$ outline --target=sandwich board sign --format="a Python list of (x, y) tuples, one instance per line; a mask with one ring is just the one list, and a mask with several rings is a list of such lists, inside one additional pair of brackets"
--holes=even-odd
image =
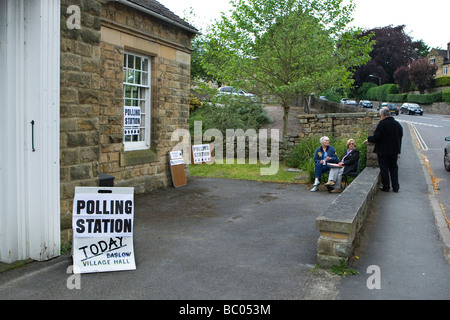
[(73, 234), (72, 252), (74, 268), (73, 273), (87, 273), (132, 270), (136, 270), (133, 240), (134, 205), (134, 188), (76, 187), (73, 208), (73, 218), (72, 222)]
[(185, 163), (183, 157), (182, 151), (172, 151), (169, 153), (170, 157), (170, 167), (172, 176), (172, 180), (174, 187), (178, 187), (183, 186), (187, 184), (186, 173), (185, 175), (184, 165)]
[(191, 162), (192, 164), (196, 164), (211, 163), (213, 160), (213, 154), (212, 150), (213, 148), (212, 144), (201, 144), (197, 145), (192, 145), (191, 148)]

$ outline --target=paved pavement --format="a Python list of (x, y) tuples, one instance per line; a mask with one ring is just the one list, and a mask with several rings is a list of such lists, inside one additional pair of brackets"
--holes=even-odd
[[(379, 192), (376, 196), (373, 213), (370, 218), (361, 246), (355, 254), (359, 256), (360, 260), (354, 260), (352, 267), (360, 274), (343, 279), (337, 287), (339, 294), (339, 299), (406, 299), (433, 300), (450, 299), (450, 258), (449, 254), (450, 242), (449, 230), (444, 220), (443, 214), (435, 197), (429, 173), (412, 139), (408, 126), (403, 123), (404, 131), (402, 153), (399, 160), (399, 170), (400, 190), (398, 194), (391, 192), (387, 193)], [(367, 280), (375, 274), (371, 266), (378, 266), (381, 275), (380, 280), (381, 289), (367, 290)]]
[[(315, 227), (315, 220), (338, 195), (325, 192), (311, 193), (309, 185), (294, 184), (290, 185), (220, 179), (190, 178), (188, 185), (180, 188), (168, 188), (135, 198), (135, 218), (134, 241), (137, 269), (132, 271), (85, 274), (80, 275), (81, 289), (69, 289), (66, 284), (71, 274), (66, 272), (72, 261), (68, 254), (47, 262), (33, 262), (11, 271), (0, 273), (0, 299), (88, 299), (229, 300), (296, 300), (409, 299), (450, 299), (450, 263), (446, 260), (444, 249), (448, 243), (448, 228), (443, 227), (429, 187), (430, 182), (423, 164), (415, 152), (406, 126), (403, 153), (399, 162), (401, 188), (399, 193), (378, 193), (362, 240), (351, 266), (358, 274), (342, 278), (326, 270), (316, 269), (316, 247), (319, 234)], [(379, 289), (368, 289), (367, 280), (372, 284), (380, 284)]]

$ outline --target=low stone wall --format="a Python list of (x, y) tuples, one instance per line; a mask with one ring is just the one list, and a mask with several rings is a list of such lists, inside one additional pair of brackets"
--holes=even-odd
[(311, 137), (332, 136), (336, 138), (354, 138), (362, 136), (365, 131), (369, 131), (377, 125), (380, 119), (378, 112), (363, 112), (359, 113), (341, 113), (319, 114), (313, 114), (299, 115), (298, 120), (301, 125), (300, 133), (285, 136), (280, 147), (280, 153), (281, 157), (284, 157), (286, 153), (290, 150), (300, 141)]
[(320, 233), (317, 245), (317, 263), (322, 267), (330, 267), (334, 265), (339, 265), (342, 259), (347, 263), (353, 252), (358, 234), (361, 230), (364, 223), (367, 217), (374, 197), (379, 188), (379, 168), (366, 167), (361, 173), (330, 205), (316, 220), (316, 227)]
[(361, 136), (369, 127), (378, 123), (380, 119), (378, 113), (374, 112), (364, 112), (360, 113), (339, 113), (315, 114), (299, 115), (298, 118), (301, 125), (301, 130), (299, 134), (300, 139), (323, 135), (332, 136), (336, 138), (345, 137), (351, 138)]
[(450, 104), (445, 102), (437, 102), (430, 105), (421, 105), (424, 111), (424, 115), (425, 114), (429, 113), (436, 114), (450, 115)]

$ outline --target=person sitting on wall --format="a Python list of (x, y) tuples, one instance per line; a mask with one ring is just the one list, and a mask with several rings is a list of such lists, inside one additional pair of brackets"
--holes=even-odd
[(341, 183), (342, 175), (358, 171), (359, 155), (359, 151), (356, 147), (355, 139), (349, 139), (346, 144), (347, 148), (345, 154), (341, 160), (338, 164), (339, 167), (331, 167), (329, 174), (329, 179), (325, 186), (327, 186), (329, 192), (334, 193), (338, 193), (342, 192)]
[(310, 191), (315, 192), (319, 190), (321, 175), (330, 171), (330, 167), (326, 163), (338, 163), (339, 159), (336, 154), (335, 148), (329, 145), (330, 141), (326, 135), (320, 138), (321, 146), (316, 149), (314, 157), (315, 167), (315, 181), (313, 187)]

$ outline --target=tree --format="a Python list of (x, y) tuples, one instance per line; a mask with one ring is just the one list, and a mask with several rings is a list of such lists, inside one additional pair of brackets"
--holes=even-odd
[(433, 87), (435, 74), (437, 70), (436, 66), (429, 63), (428, 59), (424, 58), (411, 62), (409, 72), (411, 82), (415, 85), (422, 95), (425, 91), (425, 90)]
[(351, 70), (356, 66), (367, 62), (372, 44), (368, 37), (356, 37), (360, 30), (345, 30), (346, 25), (351, 21), (351, 12), (354, 8), (352, 2), (346, 6), (342, 5), (343, 0), (230, 0), (234, 8), (230, 17), (223, 15), (221, 20), (212, 26), (208, 39), (215, 49), (214, 54), (217, 58), (213, 63), (207, 60), (203, 61), (205, 68), (212, 74), (231, 83), (235, 83), (249, 90), (256, 88), (276, 97), (284, 109), (284, 120), (283, 135), (287, 134), (288, 113), (293, 100), (299, 95), (309, 97), (314, 91), (323, 91), (333, 87), (347, 86), (351, 84)]
[(394, 72), (400, 67), (406, 65), (410, 62), (418, 58), (418, 51), (414, 48), (420, 48), (418, 44), (414, 45), (410, 36), (406, 35), (404, 31), (405, 26), (402, 25), (394, 27), (390, 26), (363, 31), (362, 36), (373, 34), (372, 40), (377, 41), (370, 55), (371, 59), (367, 64), (357, 69), (354, 75), (355, 85), (360, 86), (362, 83), (370, 81), (369, 75), (374, 75), (381, 77), (382, 83), (394, 83)]
[(419, 41), (414, 41), (412, 44), (414, 51), (417, 53), (418, 57), (422, 57), (422, 58), (426, 57), (429, 53), (431, 49), (428, 45), (427, 46), (423, 40), (417, 40)]
[(400, 92), (407, 92), (410, 90), (411, 84), (410, 74), (410, 70), (409, 66), (405, 65), (400, 67), (395, 71), (394, 76), (395, 82), (398, 86)]

